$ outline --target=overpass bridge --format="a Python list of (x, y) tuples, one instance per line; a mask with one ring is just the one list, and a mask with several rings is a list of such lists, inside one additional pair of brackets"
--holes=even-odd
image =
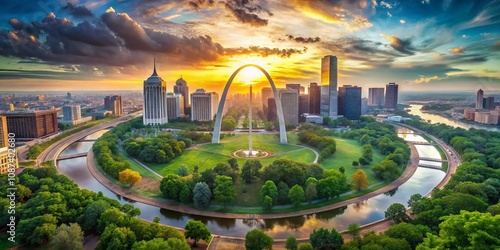
[(438, 162), (448, 162), (448, 160), (445, 160), (436, 158), (420, 157), (419, 156), (419, 160), (431, 161)]
[(61, 156), (57, 157), (58, 162), (60, 160), (64, 160), (76, 158), (83, 157), (87, 156), (88, 152), (83, 152), (85, 153), (81, 153), (69, 155)]

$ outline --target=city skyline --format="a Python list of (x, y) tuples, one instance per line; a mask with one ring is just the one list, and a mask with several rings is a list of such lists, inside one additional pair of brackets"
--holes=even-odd
[[(495, 27), (500, 21), (500, 5), (493, 1), (477, 1), (465, 3), (428, 0), (411, 2), (361, 1), (264, 1), (153, 1), (84, 0), (80, 1), (50, 1), (46, 3), (6, 3), (0, 12), (0, 91), (45, 90), (74, 91), (92, 88), (98, 90), (142, 90), (142, 81), (150, 75), (151, 58), (156, 57), (158, 64), (158, 73), (167, 83), (169, 92), (178, 78), (183, 77), (193, 89), (204, 88), (208, 91), (220, 91), (234, 69), (247, 63), (255, 63), (267, 69), (278, 86), (293, 83), (307, 86), (312, 82), (320, 82), (321, 58), (325, 55), (333, 55), (338, 57), (338, 85), (356, 85), (365, 89), (382, 86), (390, 82), (399, 83), (401, 91), (444, 90), (476, 90), (480, 88), (491, 90), (500, 89), (500, 72), (494, 67), (500, 62), (500, 35)], [(235, 80), (235, 91), (246, 91), (242, 82), (255, 81), (258, 89), (266, 85), (263, 76), (255, 71), (249, 70)]]

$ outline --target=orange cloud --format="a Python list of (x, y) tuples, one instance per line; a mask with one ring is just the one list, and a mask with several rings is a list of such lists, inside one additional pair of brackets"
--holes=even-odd
[(464, 52), (465, 50), (465, 48), (461, 46), (460, 47), (454, 48), (449, 49), (450, 52), (456, 54), (460, 54)]

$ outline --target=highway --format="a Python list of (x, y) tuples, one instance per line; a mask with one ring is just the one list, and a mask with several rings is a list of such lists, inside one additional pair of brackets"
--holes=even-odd
[[(40, 154), (36, 160), (36, 165), (34, 165), (39, 167), (43, 162), (52, 161), (56, 159), (62, 151), (72, 143), (77, 141), (89, 135), (99, 131), (105, 129), (115, 126), (121, 123), (132, 119), (138, 116), (140, 112), (136, 112), (113, 120), (105, 123), (100, 124), (95, 126), (78, 132), (62, 139), (58, 141), (51, 145), (47, 148)], [(57, 162), (52, 163), (57, 167)]]

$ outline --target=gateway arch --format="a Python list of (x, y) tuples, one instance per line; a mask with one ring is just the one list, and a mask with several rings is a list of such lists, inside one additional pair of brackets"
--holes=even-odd
[(247, 67), (254, 67), (260, 70), (264, 74), (271, 85), (275, 100), (276, 104), (277, 114), (279, 123), (280, 139), (281, 144), (287, 143), (287, 138), (284, 119), (281, 103), (278, 92), (273, 81), (267, 71), (261, 67), (255, 64), (247, 64), (238, 68), (231, 76), (227, 82), (221, 97), (216, 116), (214, 127), (212, 143), (220, 144), (220, 132), (221, 128), (222, 114), (224, 106), (226, 99), (227, 93), (232, 82), (236, 75), (243, 69)]

